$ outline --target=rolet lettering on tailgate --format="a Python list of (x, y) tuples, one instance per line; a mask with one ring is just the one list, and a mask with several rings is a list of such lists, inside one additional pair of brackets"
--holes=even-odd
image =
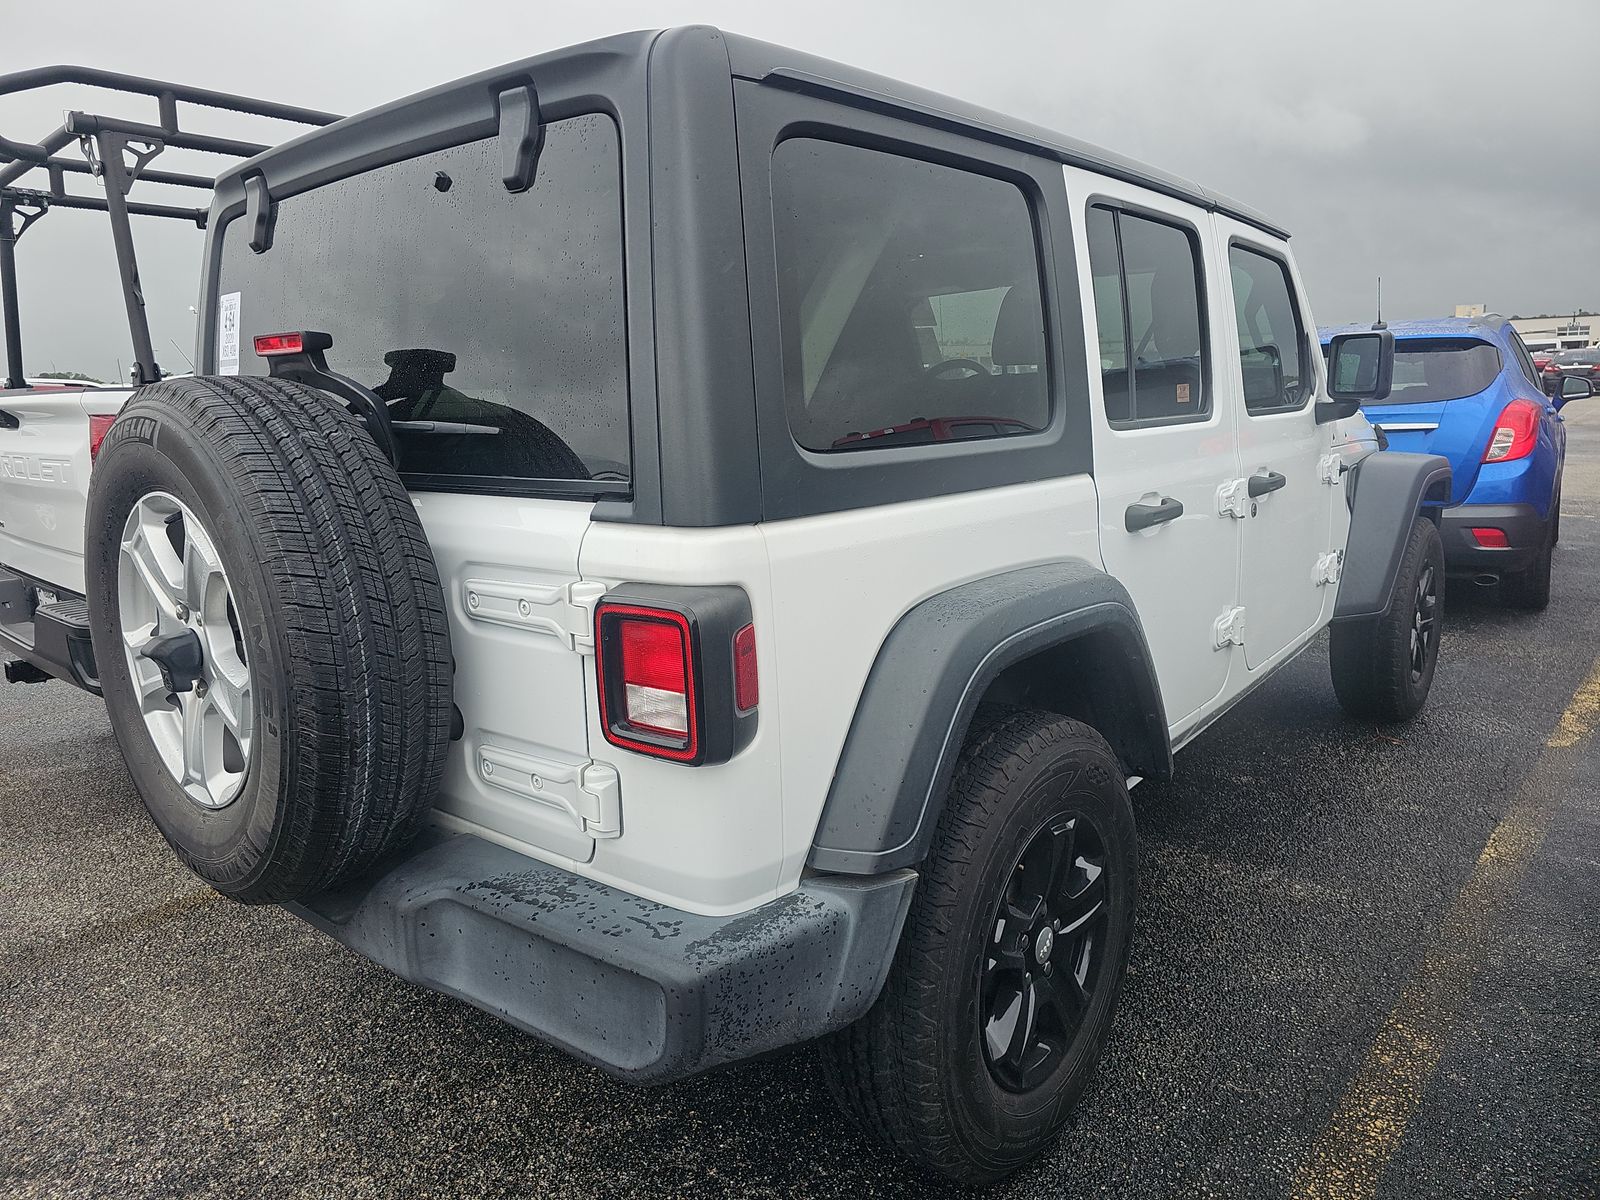
[(0, 454), (0, 478), (66, 486), (71, 483), (71, 464), (69, 459), (22, 454)]

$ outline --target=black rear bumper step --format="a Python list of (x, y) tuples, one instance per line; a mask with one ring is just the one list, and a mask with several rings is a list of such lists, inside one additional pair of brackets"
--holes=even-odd
[(917, 875), (909, 870), (873, 877), (809, 875), (794, 892), (743, 913), (718, 918), (671, 909), (467, 834), (435, 830), (369, 877), (287, 908), (355, 951), (418, 984), (458, 997), (624, 1080), (659, 1084), (814, 1038), (849, 1024), (873, 1005), (889, 968)]
[(39, 682), (48, 677), (60, 679), (98, 695), (101, 691), (89, 627), (89, 615), (86, 600), (70, 596), (36, 608), (28, 618), (26, 601), (34, 585), (15, 574), (0, 569), (0, 650), (22, 661), (18, 664), (6, 664), (5, 677), (9, 683)]

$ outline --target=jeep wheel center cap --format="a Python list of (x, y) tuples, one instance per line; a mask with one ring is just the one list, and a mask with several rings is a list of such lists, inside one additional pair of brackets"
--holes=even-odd
[(1051, 927), (1047, 925), (1040, 930), (1035, 943), (1035, 953), (1037, 960), (1041, 965), (1048, 962), (1053, 946), (1054, 935)]

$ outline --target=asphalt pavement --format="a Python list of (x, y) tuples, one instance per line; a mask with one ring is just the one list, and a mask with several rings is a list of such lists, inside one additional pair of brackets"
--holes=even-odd
[[(1600, 399), (1574, 403), (1553, 604), (1540, 616), (1505, 611), (1490, 592), (1461, 584), (1448, 594), (1444, 653), (1430, 706), (1409, 726), (1375, 729), (1344, 717), (1332, 698), (1325, 644), (1316, 645), (1179, 756), (1176, 782), (1137, 788), (1144, 891), (1129, 978), (1108, 1054), (1058, 1149), (995, 1196), (1595, 1197), (1600, 1136), (1600, 898), (1600, 737), (1583, 692), (1600, 652)], [(133, 1197), (875, 1196), (954, 1194), (853, 1135), (835, 1114), (805, 1049), (655, 1091), (625, 1087), (462, 1004), (415, 988), (345, 951), (277, 908), (243, 908), (217, 898), (176, 864), (134, 795), (98, 701), (54, 684), (0, 688), (0, 1195)]]

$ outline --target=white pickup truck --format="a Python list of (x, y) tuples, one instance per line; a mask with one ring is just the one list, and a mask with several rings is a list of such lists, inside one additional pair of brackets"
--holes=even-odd
[[(42, 381), (26, 388), (0, 391), (0, 565), (0, 651), (15, 657), (5, 665), (7, 679), (16, 683), (46, 676), (63, 661), (73, 662), (69, 642), (81, 625), (77, 618), (84, 593), (84, 522), (92, 460), (111, 421), (131, 395), (131, 389), (96, 387)], [(80, 685), (97, 689), (98, 679), (91, 675), (75, 679)], [(93, 658), (79, 653), (80, 670), (87, 669)]]
[[(1451, 476), (1442, 458), (1380, 452), (1359, 405), (1388, 394), (1395, 343), (1383, 328), (1339, 335), (1324, 361), (1286, 232), (1267, 217), (1189, 182), (1045, 130), (790, 50), (700, 27), (627, 35), (531, 58), (346, 119), (290, 109), (316, 130), (223, 172), (204, 211), (132, 206), (125, 184), (150, 172), (151, 143), (199, 145), (174, 116), (175, 99), (283, 117), (282, 107), (124, 78), (163, 107), (162, 129), (77, 113), (41, 144), (0, 141), (0, 204), (20, 205), (16, 168), (45, 168), (56, 205), (68, 140), (89, 138), (117, 240), (138, 365), (133, 392), (0, 391), (0, 647), (18, 657), (13, 680), (51, 674), (101, 691), (130, 775), (161, 833), (198, 876), (240, 902), (283, 904), (347, 946), (637, 1083), (662, 1082), (815, 1038), (832, 1091), (857, 1123), (922, 1166), (977, 1184), (1011, 1173), (1058, 1135), (1108, 1040), (1134, 927), (1139, 868), (1130, 783), (1172, 776), (1174, 753), (1331, 627), (1332, 684), (1351, 714), (1400, 722), (1426, 702), (1439, 653), (1443, 570), (1437, 519)], [(151, 210), (207, 226), (195, 378), (164, 379), (151, 352), (126, 219)]]

